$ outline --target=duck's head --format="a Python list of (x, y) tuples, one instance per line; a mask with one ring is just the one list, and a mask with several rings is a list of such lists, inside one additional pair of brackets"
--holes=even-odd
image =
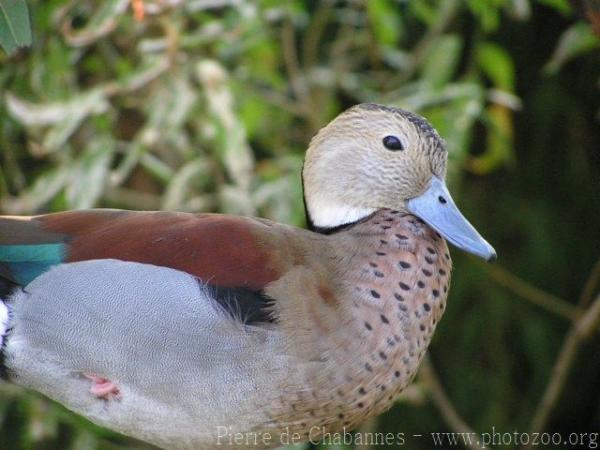
[(496, 258), (496, 253), (489, 243), (477, 232), (458, 210), (445, 184), (447, 161), (447, 152), (445, 144), (433, 127), (422, 117), (400, 109), (373, 104), (359, 104), (342, 113), (315, 136), (310, 145), (303, 170), (305, 204), (310, 225), (315, 229), (324, 231), (334, 229), (360, 220), (383, 208), (407, 211), (422, 219), (454, 245), (489, 261)]

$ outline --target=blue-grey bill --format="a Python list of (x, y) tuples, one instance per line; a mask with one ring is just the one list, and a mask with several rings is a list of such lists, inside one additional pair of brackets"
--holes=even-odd
[(494, 261), (497, 256), (494, 249), (476, 230), (461, 213), (455, 204), (444, 182), (434, 175), (429, 186), (423, 194), (408, 201), (407, 206), (408, 210), (431, 226), (453, 245), (463, 250), (483, 258), (487, 261)]

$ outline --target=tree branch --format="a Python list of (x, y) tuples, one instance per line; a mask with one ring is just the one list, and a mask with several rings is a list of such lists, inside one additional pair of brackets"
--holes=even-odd
[[(454, 432), (476, 434), (473, 430), (460, 415), (445, 392), (429, 356), (427, 355), (424, 359), (420, 371), (420, 376), (427, 385), (431, 400), (435, 405), (446, 422)], [(469, 441), (468, 447), (473, 450), (480, 450), (480, 447)]]
[(577, 319), (579, 316), (577, 309), (565, 300), (548, 293), (532, 285), (501, 267), (497, 265), (488, 265), (486, 268), (491, 278), (506, 289), (538, 306), (542, 307), (548, 311), (566, 318), (572, 321)]
[(600, 257), (594, 265), (587, 279), (581, 294), (578, 305), (579, 308), (584, 308), (590, 303), (593, 298), (596, 288), (600, 283)]
[(563, 345), (554, 365), (548, 385), (533, 417), (530, 427), (530, 432), (542, 432), (545, 428), (558, 401), (564, 388), (571, 367), (578, 350), (583, 342), (591, 337), (595, 331), (597, 331), (600, 324), (600, 294), (598, 294), (593, 303), (579, 319), (575, 320), (564, 341)]

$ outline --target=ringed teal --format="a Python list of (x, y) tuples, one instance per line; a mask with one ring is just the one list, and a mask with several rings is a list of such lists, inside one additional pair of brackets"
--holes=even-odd
[(493, 249), (460, 214), (445, 185), (447, 151), (444, 142), (425, 119), (401, 109), (362, 103), (341, 114), (314, 137), (306, 155), (303, 178), (308, 231), (258, 218), (211, 214), (101, 210), (73, 211), (28, 217), (0, 218), (0, 272), (9, 285), (0, 304), (0, 369), (7, 380), (38, 391), (98, 424), (167, 449), (278, 447), (281, 433), (297, 433), (302, 440), (317, 439), (322, 433), (349, 429), (389, 408), (414, 376), (446, 306), (452, 263), (445, 240), (488, 261), (496, 256)]

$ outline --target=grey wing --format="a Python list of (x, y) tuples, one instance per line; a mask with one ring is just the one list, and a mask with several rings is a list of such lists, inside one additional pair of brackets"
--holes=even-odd
[[(6, 349), (6, 364), (15, 381), (42, 392), (100, 423), (138, 437), (150, 431), (138, 430), (140, 421), (165, 436), (178, 415), (188, 416), (189, 427), (200, 433), (199, 420), (206, 428), (206, 434), (234, 416), (253, 410), (241, 400), (246, 394), (261, 389), (257, 384), (264, 378), (264, 357), (266, 349), (271, 348), (279, 338), (268, 328), (249, 327), (231, 318), (210, 296), (210, 291), (189, 274), (168, 268), (114, 260), (94, 260), (57, 266), (39, 277), (8, 300), (12, 309), (11, 330)], [(124, 398), (108, 415), (87, 392), (84, 373), (93, 373), (117, 382)], [(179, 417), (179, 423), (185, 426), (186, 418)], [(153, 412), (151, 419), (145, 416), (147, 411)], [(269, 380), (263, 380), (267, 388)]]

